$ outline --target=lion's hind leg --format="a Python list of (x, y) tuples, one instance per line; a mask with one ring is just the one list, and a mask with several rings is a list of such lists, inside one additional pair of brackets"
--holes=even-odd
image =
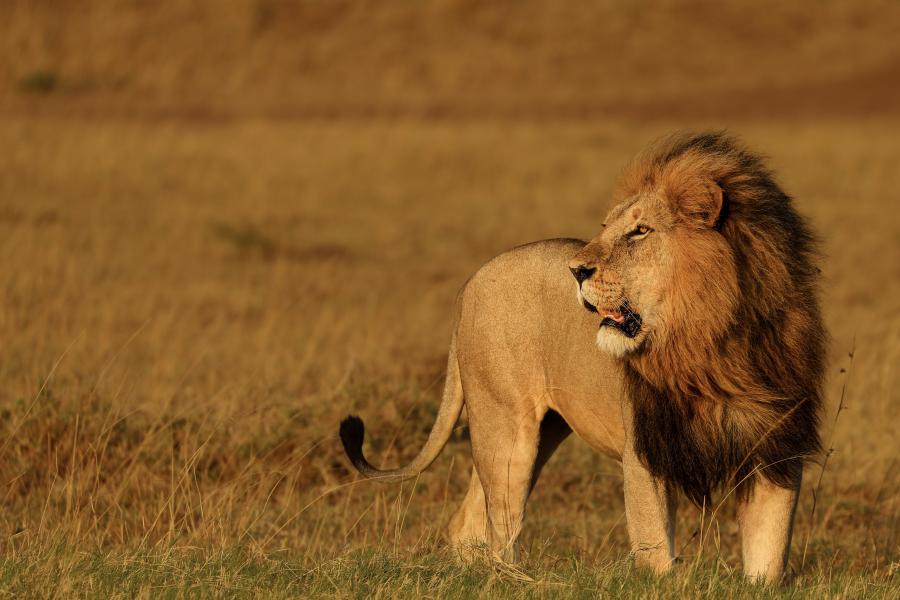
[[(448, 534), (451, 544), (459, 553), (462, 560), (470, 560), (477, 556), (479, 551), (489, 547), (491, 539), (489, 531), (487, 500), (477, 469), (473, 467), (468, 490), (462, 503), (451, 519), (448, 528)], [(549, 410), (540, 424), (538, 448), (531, 471), (530, 483), (526, 495), (533, 489), (542, 468), (562, 442), (570, 435), (571, 429), (558, 413)]]
[[(494, 557), (507, 562), (514, 562), (518, 555), (516, 541), (521, 531), (528, 497), (541, 467), (569, 432), (568, 427), (560, 417), (549, 421), (550, 430), (541, 427), (545, 413), (537, 412), (526, 403), (500, 404), (483, 397), (481, 402), (473, 402), (473, 409), (470, 413), (470, 428), (474, 462), (483, 492), (487, 534), (485, 538)], [(476, 492), (470, 492), (474, 501)]]
[(486, 501), (482, 485), (478, 476), (477, 470), (473, 467), (468, 490), (462, 503), (452, 517), (448, 526), (448, 536), (452, 547), (458, 552), (461, 559), (465, 561), (469, 561), (475, 558), (479, 551), (487, 547), (488, 541)]
[(451, 538), (462, 552), (464, 558), (473, 556), (478, 550), (478, 546), (485, 543), (493, 558), (506, 562), (514, 562), (517, 557), (516, 541), (521, 530), (538, 448), (538, 423), (517, 424), (505, 419), (483, 423), (470, 416), (470, 429), (475, 467), (468, 492), (463, 504), (451, 520)]

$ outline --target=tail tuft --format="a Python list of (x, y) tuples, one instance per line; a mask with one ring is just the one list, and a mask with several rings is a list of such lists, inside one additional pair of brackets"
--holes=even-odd
[(354, 415), (347, 416), (340, 424), (339, 433), (346, 455), (356, 469), (363, 477), (376, 480), (383, 483), (398, 483), (416, 476), (426, 469), (435, 459), (446, 444), (463, 409), (464, 399), (456, 351), (455, 335), (451, 342), (447, 375), (443, 397), (437, 417), (425, 444), (414, 459), (407, 466), (391, 469), (380, 469), (373, 466), (367, 461), (363, 453), (363, 445), (365, 433), (364, 423), (360, 418)]
[(364, 469), (367, 465), (362, 450), (365, 431), (365, 427), (363, 421), (355, 415), (347, 416), (341, 423), (339, 433), (345, 451), (348, 457), (357, 469)]

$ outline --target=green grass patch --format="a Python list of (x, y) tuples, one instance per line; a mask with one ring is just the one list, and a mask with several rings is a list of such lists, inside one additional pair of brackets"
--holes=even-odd
[(46, 94), (56, 90), (60, 82), (59, 75), (53, 71), (45, 70), (37, 70), (29, 73), (20, 79), (19, 85), (22, 90), (29, 92)]
[(211, 554), (194, 549), (99, 553), (81, 553), (61, 546), (52, 549), (9, 555), (0, 560), (0, 588), (4, 594), (16, 597), (52, 596), (96, 598), (150, 597), (157, 598), (297, 598), (542, 598), (819, 598), (896, 598), (900, 592), (900, 571), (893, 569), (880, 574), (841, 571), (805, 573), (780, 586), (766, 587), (746, 581), (738, 572), (717, 562), (681, 565), (675, 574), (659, 577), (633, 567), (627, 559), (589, 566), (575, 556), (557, 559), (556, 563), (513, 567), (481, 562), (461, 566), (447, 552), (418, 555), (388, 553), (376, 550), (359, 550), (318, 562), (296, 557), (274, 555), (262, 556), (235, 548)]

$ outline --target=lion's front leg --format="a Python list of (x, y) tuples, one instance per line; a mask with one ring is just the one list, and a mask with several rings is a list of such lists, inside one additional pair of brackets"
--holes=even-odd
[(760, 475), (755, 483), (747, 499), (742, 502), (739, 509), (739, 520), (742, 538), (742, 551), (745, 574), (749, 577), (771, 583), (779, 581), (783, 576), (787, 563), (791, 543), (794, 515), (796, 509), (801, 477), (789, 488), (780, 487)]
[(627, 525), (633, 553), (636, 564), (648, 567), (659, 573), (670, 570), (674, 561), (674, 537), (677, 496), (662, 480), (654, 477), (643, 465), (631, 449), (627, 447), (623, 455), (624, 489)]

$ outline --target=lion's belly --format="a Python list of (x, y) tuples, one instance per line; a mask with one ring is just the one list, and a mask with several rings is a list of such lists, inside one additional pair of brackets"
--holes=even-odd
[(616, 457), (620, 457), (624, 439), (621, 405), (623, 380), (614, 360), (599, 351), (594, 342), (599, 321), (577, 304), (576, 286), (567, 267), (568, 259), (581, 247), (577, 241), (552, 240), (522, 247), (500, 256), (480, 270), (467, 286), (463, 295), (457, 333), (458, 353), (464, 385), (477, 379), (479, 390), (490, 390), (491, 402), (506, 404), (515, 414), (540, 416), (550, 409), (559, 413), (576, 433), (595, 449)]

